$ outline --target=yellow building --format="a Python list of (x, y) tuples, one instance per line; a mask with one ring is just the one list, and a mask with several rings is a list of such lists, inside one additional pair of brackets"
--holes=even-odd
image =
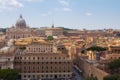
[(89, 60), (95, 60), (95, 53), (91, 51), (88, 51), (87, 54)]

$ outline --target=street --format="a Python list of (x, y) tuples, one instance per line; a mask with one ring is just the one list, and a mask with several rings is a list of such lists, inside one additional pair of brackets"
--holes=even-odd
[(73, 69), (73, 76), (72, 80), (83, 80), (83, 78), (78, 71), (74, 68)]

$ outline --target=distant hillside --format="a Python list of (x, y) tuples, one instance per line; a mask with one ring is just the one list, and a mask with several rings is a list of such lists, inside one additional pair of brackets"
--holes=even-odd
[(0, 32), (6, 32), (6, 28), (0, 28)]
[(59, 28), (63, 28), (63, 30), (74, 30), (76, 29), (72, 29), (63, 27), (57, 27)]

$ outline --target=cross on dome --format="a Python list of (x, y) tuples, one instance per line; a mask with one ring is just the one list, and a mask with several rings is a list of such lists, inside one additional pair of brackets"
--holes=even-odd
[(22, 18), (22, 14), (20, 14), (20, 18)]

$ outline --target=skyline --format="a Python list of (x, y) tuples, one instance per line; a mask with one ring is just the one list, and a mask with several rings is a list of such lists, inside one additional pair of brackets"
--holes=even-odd
[[(19, 16), (21, 13), (24, 19), (25, 19), (27, 24), (31, 27), (42, 27), (46, 26), (50, 27), (54, 21), (55, 26), (58, 27), (65, 27), (75, 29), (84, 29), (82, 28), (91, 29), (102, 29), (107, 28), (120, 29), (120, 22), (119, 24), (120, 18), (120, 4), (119, 6), (120, 0), (111, 0), (107, 1), (103, 0), (85, 0), (87, 1), (80, 0), (4, 0), (0, 0), (0, 27), (10, 27), (13, 25), (15, 25), (16, 21), (19, 17)], [(9, 1), (9, 3), (7, 2)]]

